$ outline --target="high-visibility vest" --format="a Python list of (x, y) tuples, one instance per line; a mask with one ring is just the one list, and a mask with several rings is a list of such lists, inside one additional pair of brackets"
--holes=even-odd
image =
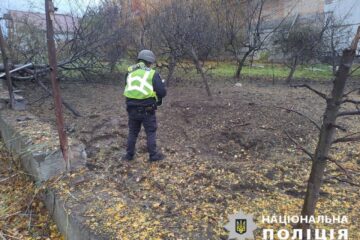
[(126, 81), (126, 86), (124, 91), (124, 95), (128, 98), (134, 99), (138, 99), (157, 98), (156, 94), (153, 89), (153, 82), (152, 84), (153, 77), (155, 73), (155, 70), (146, 67), (142, 67), (137, 69), (133, 71), (131, 71), (131, 67), (129, 67), (129, 72)]

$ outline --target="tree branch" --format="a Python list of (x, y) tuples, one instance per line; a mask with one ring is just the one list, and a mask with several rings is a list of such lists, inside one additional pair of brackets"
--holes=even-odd
[(355, 100), (351, 99), (346, 99), (341, 102), (343, 103), (351, 103), (357, 105), (359, 105), (360, 103), (360, 101)]
[(326, 100), (328, 99), (327, 95), (313, 88), (306, 84), (302, 84), (300, 85), (296, 85), (290, 86), (296, 88), (302, 87), (300, 88), (306, 88), (311, 91), (318, 95), (319, 96)]
[(332, 143), (333, 144), (340, 143), (351, 142), (355, 142), (360, 141), (360, 136), (358, 137), (346, 138), (342, 138), (334, 140)]
[(357, 187), (360, 187), (360, 184), (355, 183), (346, 179), (342, 179), (338, 177), (334, 177), (335, 179), (341, 182), (344, 182)]
[(326, 159), (333, 163), (342, 170), (349, 179), (353, 179), (352, 178), (349, 174), (345, 167), (344, 167), (339, 163), (335, 160), (329, 157)]
[(29, 103), (29, 105), (35, 104), (36, 103), (51, 96), (51, 94), (47, 93), (46, 95), (42, 96), (39, 98)]
[(344, 132), (347, 132), (347, 129), (345, 127), (338, 125), (335, 124), (331, 126), (333, 126), (333, 127), (340, 130)]
[(339, 112), (337, 116), (337, 117), (348, 116), (360, 115), (360, 110), (356, 111), (351, 111)]
[(348, 92), (343, 95), (344, 98), (351, 94), (352, 93), (360, 90), (360, 88), (354, 88), (356, 89), (352, 89), (352, 90)]
[[(357, 133), (353, 133), (337, 139), (333, 140), (332, 144), (341, 143), (356, 141), (359, 141), (360, 140), (360, 132), (355, 132)], [(355, 136), (358, 135), (359, 135), (359, 136)]]
[(284, 130), (284, 132), (290, 140), (306, 154), (310, 157), (311, 160), (315, 159), (314, 158), (313, 154), (309, 151), (306, 149), (293, 138), (290, 136), (286, 130)]
[[(75, 109), (69, 104), (62, 99), (61, 98), (62, 103), (70, 112), (77, 117), (81, 117), (82, 115)], [(45, 90), (48, 94), (52, 95), (52, 91), (51, 91), (38, 79), (36, 79), (38, 84), (39, 84), (39, 86)]]
[[(319, 130), (321, 130), (321, 128), (314, 120), (307, 116), (302, 113), (295, 110), (290, 109), (283, 107), (271, 106), (269, 107), (273, 107), (276, 108), (281, 109), (295, 113), (305, 118), (309, 121)], [(270, 106), (265, 106), (268, 107)]]
[(16, 173), (6, 178), (0, 180), (0, 183), (4, 182), (18, 175), (20, 173)]

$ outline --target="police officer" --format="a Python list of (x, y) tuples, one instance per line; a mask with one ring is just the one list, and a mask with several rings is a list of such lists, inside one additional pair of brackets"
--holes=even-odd
[(156, 136), (157, 124), (155, 110), (162, 104), (162, 100), (166, 95), (166, 91), (165, 86), (159, 74), (155, 70), (151, 69), (151, 65), (155, 62), (155, 56), (153, 52), (149, 50), (141, 50), (138, 55), (138, 63), (129, 67), (126, 77), (126, 84), (124, 92), (124, 96), (126, 97), (126, 101), (128, 116), (129, 135), (128, 135), (126, 155), (121, 158), (129, 161), (134, 159), (136, 141), (142, 125), (144, 126), (147, 138), (147, 147), (149, 155), (149, 161), (155, 161), (162, 160), (165, 156), (156, 150)]

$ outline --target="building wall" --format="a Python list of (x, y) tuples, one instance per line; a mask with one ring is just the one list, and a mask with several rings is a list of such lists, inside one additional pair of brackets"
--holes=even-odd
[(299, 16), (315, 15), (316, 14), (323, 13), (324, 9), (324, 0), (270, 0), (266, 1), (265, 0), (264, 13), (270, 19), (282, 19), (289, 15), (295, 15), (299, 14)]
[(333, 14), (334, 17), (340, 20), (343, 20), (343, 25), (348, 25), (353, 29), (354, 35), (355, 33), (357, 28), (360, 24), (360, 1), (358, 0), (326, 0), (325, 3), (325, 7), (324, 9), (325, 13), (329, 14)]

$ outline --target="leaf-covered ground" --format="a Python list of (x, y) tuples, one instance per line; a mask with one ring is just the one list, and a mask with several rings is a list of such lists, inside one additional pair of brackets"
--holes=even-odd
[[(75, 173), (54, 184), (69, 210), (79, 212), (85, 223), (96, 231), (111, 236), (115, 239), (225, 239), (227, 234), (223, 227), (227, 220), (227, 216), (241, 209), (247, 213), (255, 215), (256, 222), (262, 227), (277, 228), (281, 226), (264, 226), (259, 223), (262, 215), (298, 215), (300, 211), (311, 164), (295, 144), (289, 140), (286, 134), (313, 151), (318, 134), (314, 125), (290, 110), (301, 111), (319, 123), (325, 106), (320, 99), (303, 89), (295, 89), (280, 85), (244, 84), (241, 88), (231, 84), (212, 87), (215, 100), (209, 101), (200, 87), (174, 87), (169, 89), (168, 97), (158, 112), (159, 129), (158, 134), (160, 148), (168, 156), (164, 161), (152, 164), (147, 161), (144, 133), (139, 137), (137, 158), (132, 162), (121, 162), (120, 158), (124, 151), (127, 133), (127, 119), (121, 87), (117, 85), (100, 85), (64, 84), (62, 89), (64, 97), (85, 116), (74, 119), (70, 114), (66, 115), (67, 129), (70, 135), (79, 139), (86, 145), (89, 156), (88, 168)], [(318, 206), (317, 215), (347, 215), (349, 219), (348, 227), (352, 239), (359, 239), (359, 221), (360, 198), (359, 188), (349, 183), (344, 171), (334, 164), (329, 162)], [(354, 183), (359, 183), (360, 149), (358, 144), (342, 144), (333, 149), (333, 157), (344, 167)], [(48, 99), (31, 104), (31, 110), (45, 121), (54, 122), (52, 99)], [(348, 118), (341, 123), (351, 131), (359, 131), (359, 118)], [(39, 94), (27, 87), (26, 96), (30, 99), (38, 99)], [(327, 84), (315, 86), (325, 91), (330, 90)], [(328, 228), (332, 226), (316, 226)]]
[(56, 226), (52, 220), (41, 199), (41, 187), (37, 187), (26, 174), (19, 169), (18, 163), (6, 150), (4, 144), (0, 140), (0, 226), (0, 239), (41, 240), (47, 240), (51, 239), (55, 240), (59, 240), (63, 239), (57, 230)]

